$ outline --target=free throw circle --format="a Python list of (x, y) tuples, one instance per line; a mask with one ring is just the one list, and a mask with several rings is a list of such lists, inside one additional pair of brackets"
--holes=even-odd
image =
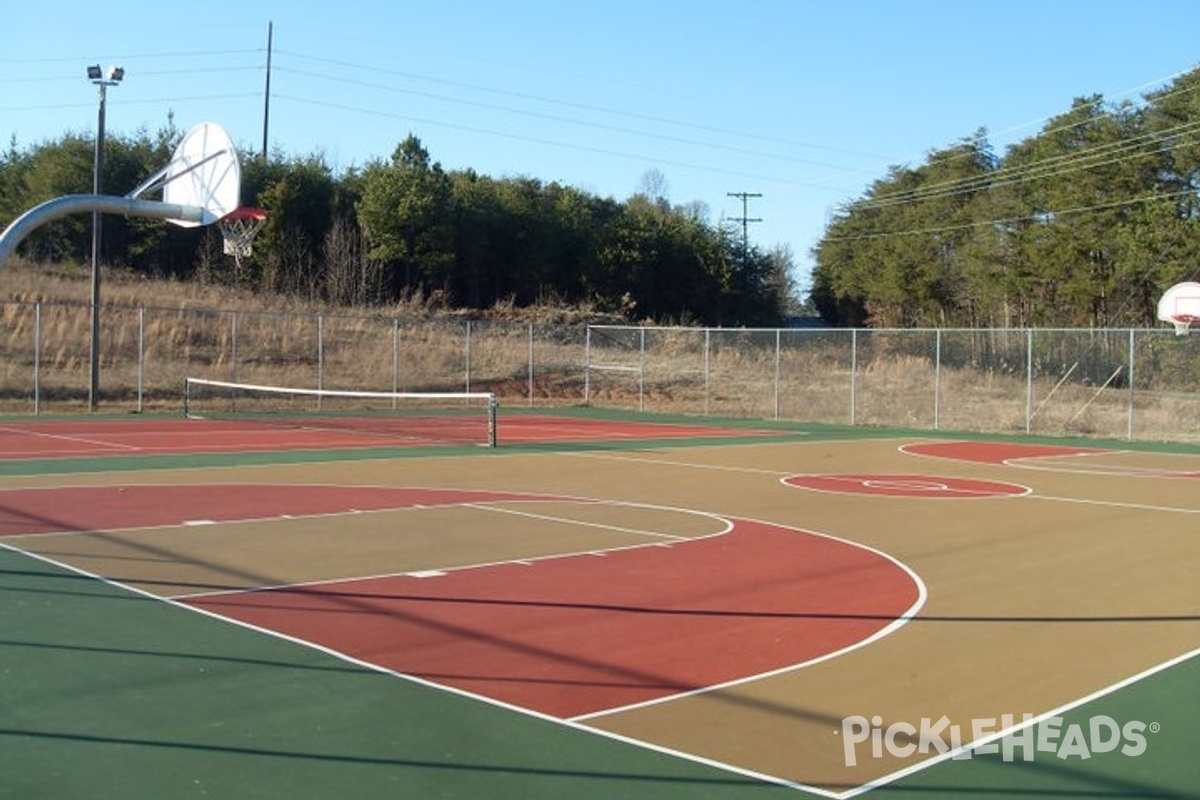
[(1005, 482), (967, 478), (908, 474), (814, 474), (789, 476), (782, 481), (789, 486), (817, 491), (896, 497), (943, 499), (974, 499), (1019, 496), (1031, 492), (1028, 487)]

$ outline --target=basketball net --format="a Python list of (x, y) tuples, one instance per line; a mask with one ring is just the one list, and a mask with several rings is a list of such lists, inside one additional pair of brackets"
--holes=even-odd
[(1194, 324), (1200, 322), (1200, 317), (1184, 314), (1171, 317), (1170, 321), (1174, 326), (1176, 336), (1182, 336), (1190, 334), (1190, 327)]
[(263, 209), (248, 207), (239, 207), (218, 221), (218, 226), (223, 237), (223, 252), (233, 257), (238, 267), (242, 267), (242, 259), (252, 254), (254, 240), (266, 222), (267, 214)]

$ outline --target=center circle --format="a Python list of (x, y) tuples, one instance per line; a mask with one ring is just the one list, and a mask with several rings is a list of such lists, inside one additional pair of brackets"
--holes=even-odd
[(1019, 496), (1029, 494), (1030, 488), (1005, 482), (966, 478), (905, 474), (871, 474), (851, 473), (847, 474), (817, 474), (795, 475), (783, 479), (784, 484), (792, 487), (827, 492), (894, 497), (945, 499), (975, 499)]

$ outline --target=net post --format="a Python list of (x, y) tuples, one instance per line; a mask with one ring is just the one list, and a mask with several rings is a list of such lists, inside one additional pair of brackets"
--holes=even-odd
[(182, 409), (184, 418), (186, 419), (190, 418), (189, 407), (189, 401), (190, 379), (185, 377), (183, 381), (182, 402)]
[(497, 431), (497, 421), (499, 402), (493, 393), (488, 399), (487, 426), (488, 424), (488, 447), (493, 448), (497, 447), (498, 440)]

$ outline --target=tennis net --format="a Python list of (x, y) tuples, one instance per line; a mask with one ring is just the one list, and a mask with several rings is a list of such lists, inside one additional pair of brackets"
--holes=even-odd
[(496, 419), (498, 404), (494, 394), (482, 392), (396, 392), (313, 389), (257, 385), (189, 377), (184, 380), (183, 411), (187, 418), (235, 420), (268, 427), (283, 427), (316, 431), (336, 431), (403, 440), (411, 444), (474, 444), (496, 447)]

